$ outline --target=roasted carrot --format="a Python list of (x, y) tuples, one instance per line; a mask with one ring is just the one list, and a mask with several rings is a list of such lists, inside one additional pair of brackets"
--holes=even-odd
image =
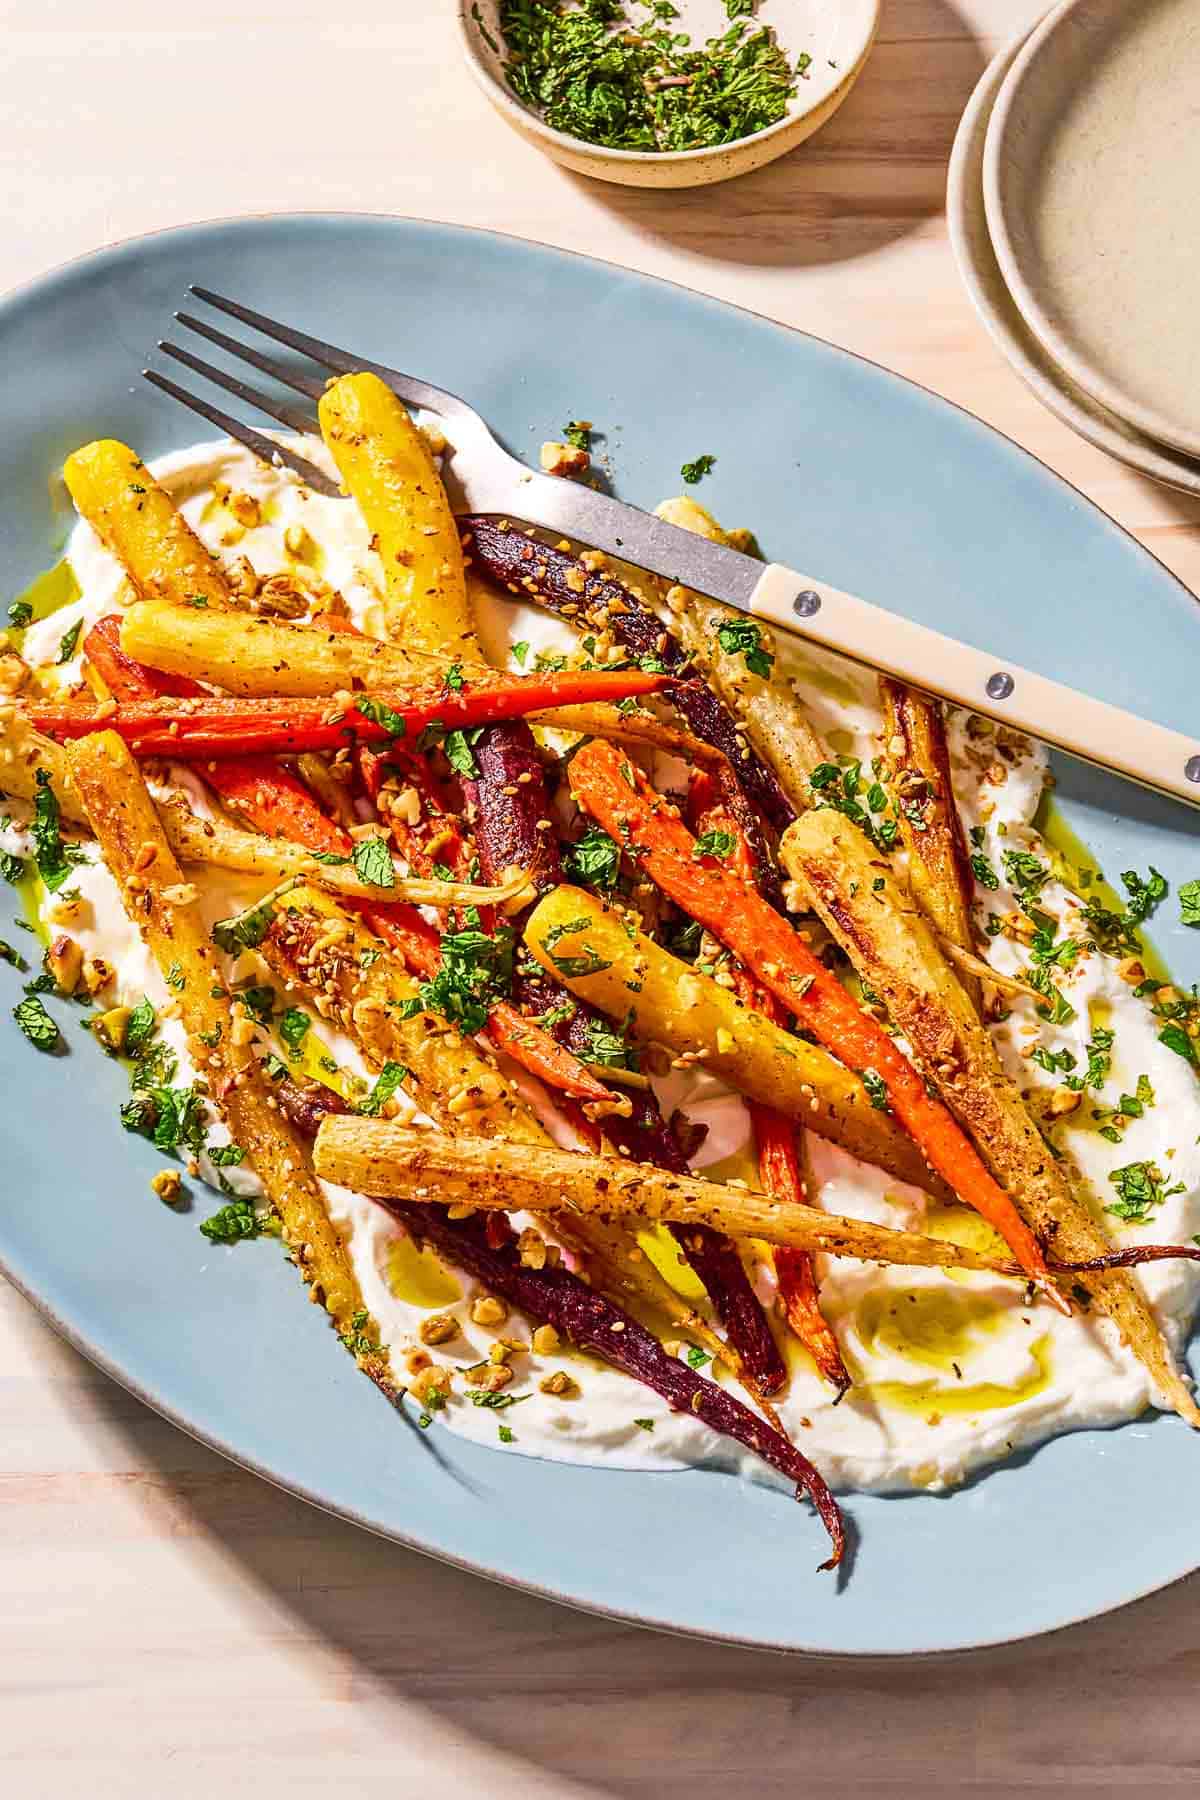
[[(348, 854), (352, 847), (348, 838), (328, 817), (307, 788), (274, 759), (266, 756), (216, 759), (205, 771), (207, 783), (255, 829), (323, 853)], [(121, 616), (113, 614), (99, 621), (85, 639), (86, 655), (102, 677), (113, 698), (120, 702), (170, 697), (200, 697), (205, 691), (189, 678), (169, 675), (140, 663), (120, 647)]]
[(880, 1025), (860, 1008), (790, 924), (774, 912), (745, 878), (697, 854), (697, 842), (677, 813), (612, 745), (595, 739), (576, 752), (569, 769), (570, 788), (578, 804), (634, 855), (643, 871), (686, 912), (718, 937), (816, 1038), (867, 1081), (923, 1150), (931, 1166), (1002, 1235), (1023, 1270), (1058, 1304), (1064, 1305), (1050, 1281), (1042, 1249), (1009, 1197), (988, 1172), (970, 1141)]
[(138, 753), (186, 760), (257, 753), (275, 754), (338, 749), (356, 740), (379, 743), (416, 735), (431, 726), (461, 730), (562, 705), (656, 693), (670, 685), (670, 678), (636, 671), (567, 671), (527, 678), (498, 677), (485, 685), (465, 684), (459, 693), (441, 689), (379, 696), (372, 704), (338, 706), (332, 699), (225, 699), (209, 697), (150, 699), (118, 703), (115, 713), (84, 702), (34, 703), (29, 709), (30, 722), (60, 742), (75, 739), (100, 728), (114, 730)]
[[(819, 1373), (841, 1397), (852, 1384), (835, 1334), (820, 1308), (818, 1282), (812, 1256), (808, 1251), (777, 1245), (772, 1250), (780, 1305), (791, 1331), (810, 1354)], [(753, 1099), (746, 1101), (756, 1142), (760, 1177), (765, 1191), (786, 1204), (807, 1204), (809, 1198), (801, 1161), (796, 1121)], [(721, 833), (732, 845), (726, 865), (748, 881), (754, 877), (754, 852), (734, 813), (720, 799), (720, 785), (709, 770), (693, 770), (688, 787), (688, 822), (698, 838), (707, 833)], [(776, 998), (739, 967), (734, 974), (738, 996), (748, 1006), (781, 1025), (785, 1018)]]
[(84, 648), (89, 661), (102, 678), (114, 700), (127, 701), (171, 696), (182, 697), (198, 697), (205, 691), (187, 676), (174, 676), (150, 669), (126, 653), (120, 645), (121, 618), (120, 614), (110, 614), (98, 621), (84, 639)]

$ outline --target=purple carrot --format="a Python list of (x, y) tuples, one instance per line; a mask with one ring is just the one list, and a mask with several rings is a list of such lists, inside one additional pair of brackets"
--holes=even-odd
[[(482, 876), (492, 883), (514, 865), (530, 868), (539, 893), (550, 890), (565, 879), (555, 831), (541, 828), (551, 817), (544, 770), (528, 725), (506, 722), (486, 731), (473, 748), (479, 773), (465, 785)], [(788, 1372), (737, 1248), (727, 1237), (708, 1227), (690, 1228), (685, 1235), (673, 1225), (673, 1233), (710, 1298), (750, 1383), (766, 1397), (785, 1387)], [(633, 1159), (685, 1174), (689, 1170), (652, 1094), (637, 1095), (631, 1118), (610, 1117), (604, 1126), (613, 1143)], [(601, 1016), (576, 1001), (569, 1016), (545, 1027), (583, 1062), (592, 1060), (588, 1026)], [(528, 1014), (551, 1014), (569, 999), (563, 988), (547, 979), (517, 977), (513, 998)]]
[(479, 775), (463, 783), (471, 825), (481, 867), (490, 881), (494, 873), (516, 867), (527, 870), (537, 891), (542, 894), (563, 881), (563, 871), (548, 800), (542, 763), (530, 727), (523, 721), (487, 728), (472, 748)]
[[(468, 548), (485, 572), (512, 592), (524, 594), (579, 627), (607, 632), (637, 658), (655, 656), (669, 673), (685, 672), (690, 658), (642, 598), (611, 574), (591, 571), (572, 553), (544, 545), (517, 528), (480, 516), (471, 516), (459, 521), (469, 538)], [(734, 717), (705, 684), (691, 682), (674, 693), (673, 702), (683, 713), (697, 737), (724, 753), (753, 809), (782, 832), (795, 816), (774, 775), (749, 747)], [(756, 817), (753, 830), (760, 838)]]
[(787, 1438), (775, 1431), (731, 1395), (671, 1355), (630, 1315), (563, 1266), (535, 1270), (521, 1266), (511, 1243), (500, 1250), (489, 1246), (481, 1217), (451, 1223), (437, 1206), (383, 1202), (417, 1239), (431, 1243), (458, 1266), (531, 1317), (552, 1325), (570, 1343), (595, 1355), (654, 1390), (674, 1411), (693, 1414), (714, 1430), (743, 1444), (797, 1484), (797, 1500), (803, 1492), (811, 1498), (830, 1536), (832, 1554), (819, 1567), (832, 1569), (841, 1562), (845, 1546), (844, 1522), (836, 1500), (819, 1472)]
[[(787, 1368), (740, 1254), (732, 1240), (712, 1227), (672, 1223), (669, 1229), (708, 1294), (740, 1359), (746, 1379), (767, 1398), (781, 1391), (787, 1382)], [(690, 1166), (651, 1092), (632, 1092), (629, 1116), (610, 1116), (604, 1120), (604, 1132), (619, 1153), (680, 1175), (690, 1174)], [(522, 1009), (542, 1018), (544, 1028), (583, 1062), (591, 1061), (589, 1024), (600, 1016), (576, 999), (571, 1016), (546, 1023), (544, 1016), (563, 1004), (563, 990), (546, 976), (521, 977), (519, 991)]]

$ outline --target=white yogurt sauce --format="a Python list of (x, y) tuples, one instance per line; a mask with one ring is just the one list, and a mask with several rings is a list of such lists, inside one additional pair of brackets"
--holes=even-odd
[[(821, 1297), (857, 1384), (837, 1407), (797, 1342), (787, 1342), (792, 1382), (778, 1408), (785, 1427), (836, 1488), (947, 1488), (981, 1465), (1066, 1429), (1129, 1420), (1155, 1401), (1147, 1377), (1104, 1320), (1028, 1306), (1015, 1284), (975, 1274), (878, 1267), (822, 1258)], [(1082, 1073), (1097, 1012), (1116, 1033), (1111, 1076), (1053, 1136), (1078, 1166), (1096, 1209), (1112, 1203), (1111, 1169), (1149, 1159), (1180, 1187), (1141, 1228), (1106, 1218), (1116, 1242), (1187, 1241), (1200, 1227), (1197, 1093), (1189, 1067), (1157, 1041), (1157, 1024), (1106, 958), (1095, 954), (1057, 977), (1077, 1016), (1051, 1029), (1021, 997), (995, 1034), (1007, 1064), (1026, 1089), (1054, 1089), (1062, 1080), (1028, 1060), (1031, 1046), (1071, 1050)], [(755, 1480), (776, 1479), (764, 1466), (627, 1377), (570, 1351), (552, 1357), (516, 1356), (510, 1393), (521, 1400), (497, 1414), (467, 1401), (460, 1381), (436, 1425), (517, 1453), (628, 1467), (675, 1468), (703, 1460), (733, 1463)], [(269, 471), (238, 447), (221, 442), (174, 453), (153, 465), (203, 539), (220, 554), (248, 556), (260, 575), (290, 567), (282, 542), (287, 525), (301, 521), (320, 547), (319, 574), (343, 593), (357, 623), (376, 626), (383, 574), (353, 505), (313, 495), (285, 470)], [(454, 1307), (463, 1334), (433, 1357), (462, 1368), (484, 1356), (497, 1334), (470, 1321), (471, 1280), (433, 1265), (440, 1288), (427, 1306), (411, 1303), (411, 1269), (396, 1286), (397, 1259), (414, 1254), (388, 1213), (369, 1199), (327, 1186), (331, 1214), (346, 1238), (363, 1296), (399, 1366), (428, 1311)], [(1004, 762), (957, 715), (950, 726), (956, 788), (967, 825), (982, 827), (981, 852), (1002, 879), (998, 891), (980, 896), (998, 914), (1015, 905), (1001, 868), (1004, 848), (1043, 849), (1030, 824), (1043, 789), (1044, 757), (1025, 745)], [(924, 1196), (814, 1138), (810, 1153), (825, 1209), (895, 1226), (978, 1239), (974, 1214), (931, 1208)], [(825, 653), (791, 653), (781, 644), (779, 664), (838, 751), (869, 761), (877, 752), (878, 711), (869, 677)], [(103, 956), (116, 968), (119, 1003), (132, 1005), (147, 994), (161, 1009), (171, 998), (102, 865), (93, 859), (72, 878), (85, 904), (69, 928), (88, 954)], [(711, 1129), (693, 1164), (698, 1172), (754, 1174), (749, 1120), (741, 1101), (702, 1071), (656, 1083), (667, 1110), (679, 1104)], [(117, 605), (122, 573), (87, 525), (80, 523), (67, 548), (82, 597), (26, 633), (28, 660), (52, 666), (65, 630), (79, 618), (85, 629)], [(531, 607), (478, 593), (480, 636), (500, 666), (507, 642), (523, 639), (535, 650), (574, 648), (574, 632)], [(1139, 1275), (1174, 1348), (1181, 1348), (1196, 1303), (1199, 1281), (1191, 1263), (1164, 1263)], [(1098, 1135), (1091, 1109), (1111, 1106), (1145, 1074), (1156, 1099), (1113, 1146)], [(221, 481), (263, 501), (263, 523), (231, 540), (232, 518), (212, 497)], [(225, 874), (201, 878), (206, 917), (226, 916), (255, 891)], [(1039, 903), (1066, 923), (1080, 902), (1052, 878)], [(369, 1078), (352, 1047), (319, 1022), (319, 1033), (345, 1070)], [(166, 1019), (161, 1028), (178, 1057), (181, 1084), (195, 1076), (178, 1022)], [(545, 1396), (538, 1384), (560, 1367), (578, 1383), (575, 1398)], [(990, 945), (996, 967), (1018, 973), (1024, 959), (1003, 935)], [(29, 843), (19, 823), (0, 833), (0, 846), (22, 853)], [(239, 1194), (257, 1191), (245, 1169), (225, 1169), (225, 1182)], [(772, 1272), (760, 1261), (754, 1273), (763, 1301), (773, 1298)], [(201, 809), (205, 793), (185, 769), (175, 771)], [(529, 1328), (513, 1317), (497, 1333), (526, 1338)], [(79, 677), (78, 660), (60, 670), (67, 684)], [(217, 1173), (205, 1159), (196, 1173), (212, 1182)], [(325, 461), (322, 448), (305, 443), (305, 455)], [(212, 1142), (228, 1141), (223, 1126), (213, 1123)]]

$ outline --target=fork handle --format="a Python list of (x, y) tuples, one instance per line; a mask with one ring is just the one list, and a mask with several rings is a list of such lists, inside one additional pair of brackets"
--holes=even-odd
[(1200, 806), (1200, 745), (1193, 739), (1027, 670), (783, 566), (774, 563), (765, 569), (746, 606), (750, 614), (874, 669), (1023, 732), (1093, 764), (1195, 806)]

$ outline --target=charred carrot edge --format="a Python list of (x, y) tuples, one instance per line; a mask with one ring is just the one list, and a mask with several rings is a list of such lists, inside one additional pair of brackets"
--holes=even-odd
[(942, 1103), (927, 1093), (923, 1078), (874, 1019), (862, 1011), (791, 926), (768, 906), (745, 879), (694, 855), (697, 843), (677, 813), (610, 744), (596, 739), (578, 749), (568, 769), (571, 789), (578, 803), (617, 841), (635, 852), (640, 866), (668, 896), (727, 945), (794, 1016), (851, 1069), (880, 1080), (893, 1111), (939, 1174), (1002, 1235), (1022, 1268), (1055, 1304), (1066, 1305), (1053, 1289), (1040, 1245)]
[(102, 728), (117, 731), (136, 753), (186, 760), (249, 753), (276, 754), (337, 749), (355, 740), (378, 743), (411, 736), (436, 723), (448, 730), (469, 728), (563, 705), (652, 694), (672, 685), (669, 677), (633, 671), (568, 671), (523, 679), (500, 677), (482, 687), (464, 685), (460, 692), (435, 691), (379, 696), (390, 715), (387, 725), (351, 706), (339, 707), (330, 699), (249, 700), (207, 697), (154, 699), (118, 703), (115, 711), (81, 702), (35, 703), (28, 709), (32, 724), (63, 742)]
[[(805, 1251), (776, 1245), (773, 1254), (779, 1300), (789, 1328), (812, 1357), (818, 1372), (840, 1399), (853, 1383), (836, 1337), (819, 1305), (819, 1287), (812, 1255)], [(765, 1191), (785, 1203), (808, 1204), (808, 1191), (799, 1155), (796, 1121), (759, 1102), (746, 1102), (755, 1136), (760, 1174)], [(753, 851), (734, 814), (720, 800), (718, 783), (708, 770), (694, 770), (688, 787), (688, 821), (697, 833), (721, 829), (733, 838), (733, 849), (727, 865), (748, 881), (753, 875)], [(741, 969), (735, 975), (739, 996), (745, 1004), (780, 1024), (783, 1014), (776, 999)]]

